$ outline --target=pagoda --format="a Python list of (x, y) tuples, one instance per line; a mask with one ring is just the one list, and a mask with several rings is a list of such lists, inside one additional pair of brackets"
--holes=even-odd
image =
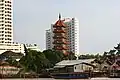
[(63, 55), (67, 55), (68, 53), (68, 51), (69, 47), (68, 49), (67, 35), (67, 26), (65, 25), (63, 20), (61, 20), (61, 16), (59, 13), (59, 19), (53, 26), (53, 34), (54, 32), (53, 41), (54, 49), (58, 51), (62, 51), (61, 52), (65, 54)]

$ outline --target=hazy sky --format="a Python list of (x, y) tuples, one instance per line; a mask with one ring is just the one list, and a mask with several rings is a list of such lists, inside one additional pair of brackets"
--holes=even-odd
[(58, 18), (58, 13), (60, 12), (62, 15), (62, 17), (76, 17), (79, 19), (80, 25), (80, 51), (81, 53), (88, 52), (92, 53), (101, 52), (107, 51), (112, 48), (117, 44), (120, 42), (120, 0), (14, 0), (14, 8), (13, 12), (14, 16), (14, 39), (16, 42), (25, 43), (35, 43), (39, 44), (41, 50), (45, 49), (45, 30), (50, 28), (51, 27), (51, 23), (55, 22)]

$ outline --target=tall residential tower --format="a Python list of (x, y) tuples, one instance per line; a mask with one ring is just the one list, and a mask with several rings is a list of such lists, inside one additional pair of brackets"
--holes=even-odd
[(22, 44), (17, 43), (13, 42), (13, 0), (0, 0), (0, 54), (6, 51), (12, 51), (18, 53), (24, 53), (24, 45)]
[[(25, 51), (23, 50), (26, 48), (24, 48), (24, 44), (19, 43), (15, 43), (13, 40), (13, 0), (0, 0), (0, 54), (1, 54), (6, 51), (12, 51), (18, 53), (23, 53), (23, 55)], [(32, 45), (33, 44), (25, 44), (25, 47), (26, 45), (27, 49), (30, 49), (40, 51), (40, 50), (36, 44)]]
[(70, 51), (76, 54), (76, 56), (79, 55), (79, 35), (80, 37), (79, 33), (80, 35), (79, 31), (80, 33), (79, 28), (79, 22), (77, 18), (66, 18), (65, 17), (64, 22), (67, 26), (68, 32), (67, 31), (67, 36), (69, 44), (68, 43), (69, 48), (69, 52)]
[(52, 49), (52, 39), (51, 34), (52, 36), (50, 28), (49, 30), (46, 30), (46, 49)]
[(13, 41), (13, 27), (12, 18), (13, 20), (12, 15), (13, 17), (12, 12), (12, 0), (0, 0), (0, 44), (6, 44), (14, 42)]

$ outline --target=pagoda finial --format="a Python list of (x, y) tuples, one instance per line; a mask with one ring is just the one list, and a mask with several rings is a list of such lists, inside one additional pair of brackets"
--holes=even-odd
[(59, 12), (59, 20), (61, 20), (61, 14)]

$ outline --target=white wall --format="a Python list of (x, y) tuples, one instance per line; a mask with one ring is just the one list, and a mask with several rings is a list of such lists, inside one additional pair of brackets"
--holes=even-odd
[(83, 65), (81, 64), (77, 65), (74, 65), (74, 72), (83, 72)]
[(70, 46), (70, 52), (71, 50), (74, 54), (75, 52), (75, 55), (79, 55), (79, 33), (80, 35), (79, 30), (79, 20), (76, 18), (65, 18), (65, 22), (64, 20), (65, 23), (68, 27), (68, 40), (70, 43), (69, 48)]
[(0, 54), (1, 54), (6, 51), (12, 51), (18, 53), (23, 53), (24, 55), (24, 45), (22, 44), (17, 43), (14, 43), (10, 44), (0, 44)]
[(25, 44), (26, 48), (29, 49), (33, 50), (40, 51), (40, 49), (38, 45), (36, 44)]
[[(5, 11), (1, 12), (0, 13), (0, 17), (3, 17), (3, 19), (0, 19), (0, 21), (4, 21), (2, 22), (0, 22), (0, 24), (4, 24), (0, 26), (0, 31), (4, 31), (2, 32), (0, 32), (0, 43), (7, 44), (13, 42), (13, 7), (12, 0), (4, 0), (2, 3), (0, 0), (0, 4), (4, 4), (2, 5), (0, 5), (0, 11), (3, 10)], [(9, 6), (4, 6), (6, 5), (11, 5)], [(4, 7), (2, 10), (1, 7)], [(10, 32), (11, 33), (6, 33), (6, 32)], [(8, 9), (9, 7), (9, 11)], [(5, 4), (5, 2), (6, 2), (6, 3)], [(1, 15), (2, 14), (4, 15)], [(9, 19), (9, 20), (8, 21), (8, 19)], [(9, 22), (9, 23), (8, 24), (8, 22)], [(2, 30), (2, 28), (3, 28), (3, 29)]]
[(51, 36), (52, 38), (52, 34), (50, 28), (49, 30), (46, 30), (46, 49), (52, 49), (52, 43), (51, 45), (52, 40)]

